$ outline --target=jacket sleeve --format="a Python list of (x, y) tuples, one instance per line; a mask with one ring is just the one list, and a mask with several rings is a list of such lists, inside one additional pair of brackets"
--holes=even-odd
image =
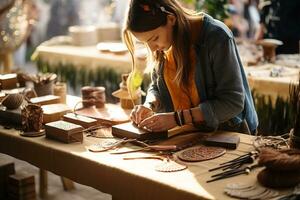
[(233, 38), (226, 34), (221, 33), (216, 38), (218, 38), (211, 43), (213, 44), (208, 44), (207, 51), (208, 51), (209, 63), (207, 67), (211, 68), (208, 70), (211, 74), (213, 86), (209, 86), (208, 90), (212, 90), (212, 95), (204, 102), (199, 105), (204, 117), (205, 122), (207, 126), (216, 129), (220, 123), (224, 122), (236, 116), (241, 113), (244, 107), (245, 96), (243, 86), (241, 71), (241, 67), (235, 46)]

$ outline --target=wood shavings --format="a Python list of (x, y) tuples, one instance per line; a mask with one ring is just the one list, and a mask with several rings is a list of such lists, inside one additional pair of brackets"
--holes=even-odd
[(286, 135), (281, 135), (283, 136), (258, 136), (254, 139), (253, 144), (253, 145), (255, 148), (256, 149), (266, 148), (283, 149), (288, 149), (290, 148), (288, 142), (288, 140), (283, 138)]

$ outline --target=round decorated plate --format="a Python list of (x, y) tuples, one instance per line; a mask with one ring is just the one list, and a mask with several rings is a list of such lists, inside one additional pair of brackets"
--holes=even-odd
[(20, 135), (26, 137), (37, 137), (45, 135), (45, 130), (43, 129), (39, 130), (41, 131), (31, 132), (20, 132)]
[(221, 156), (226, 153), (226, 149), (219, 147), (213, 147), (209, 146), (199, 145), (200, 146), (196, 146), (188, 148), (180, 152), (179, 152), (178, 156), (181, 160), (191, 162), (195, 162), (208, 160), (213, 159), (217, 157)]

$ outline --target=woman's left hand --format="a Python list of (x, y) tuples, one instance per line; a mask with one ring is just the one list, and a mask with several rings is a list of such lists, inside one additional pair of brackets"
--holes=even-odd
[(138, 125), (139, 127), (144, 128), (153, 132), (157, 132), (164, 131), (168, 130), (176, 126), (176, 122), (173, 113), (157, 113), (145, 119), (140, 123)]

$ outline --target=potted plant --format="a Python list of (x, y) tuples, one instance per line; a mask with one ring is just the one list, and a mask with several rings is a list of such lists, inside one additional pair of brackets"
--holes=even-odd
[(38, 96), (42, 96), (49, 95), (53, 94), (54, 86), (55, 80), (56, 82), (57, 75), (53, 73), (47, 73), (43, 74), (39, 73), (40, 74), (32, 75), (27, 75), (25, 76), (26, 80), (31, 81), (32, 81), (34, 85), (34, 89), (37, 95)]
[(290, 86), (290, 90), (289, 95), (290, 93), (291, 112), (292, 126), (293, 127), (290, 132), (290, 144), (292, 148), (300, 148), (300, 73), (299, 75), (299, 79), (297, 84), (291, 84)]

